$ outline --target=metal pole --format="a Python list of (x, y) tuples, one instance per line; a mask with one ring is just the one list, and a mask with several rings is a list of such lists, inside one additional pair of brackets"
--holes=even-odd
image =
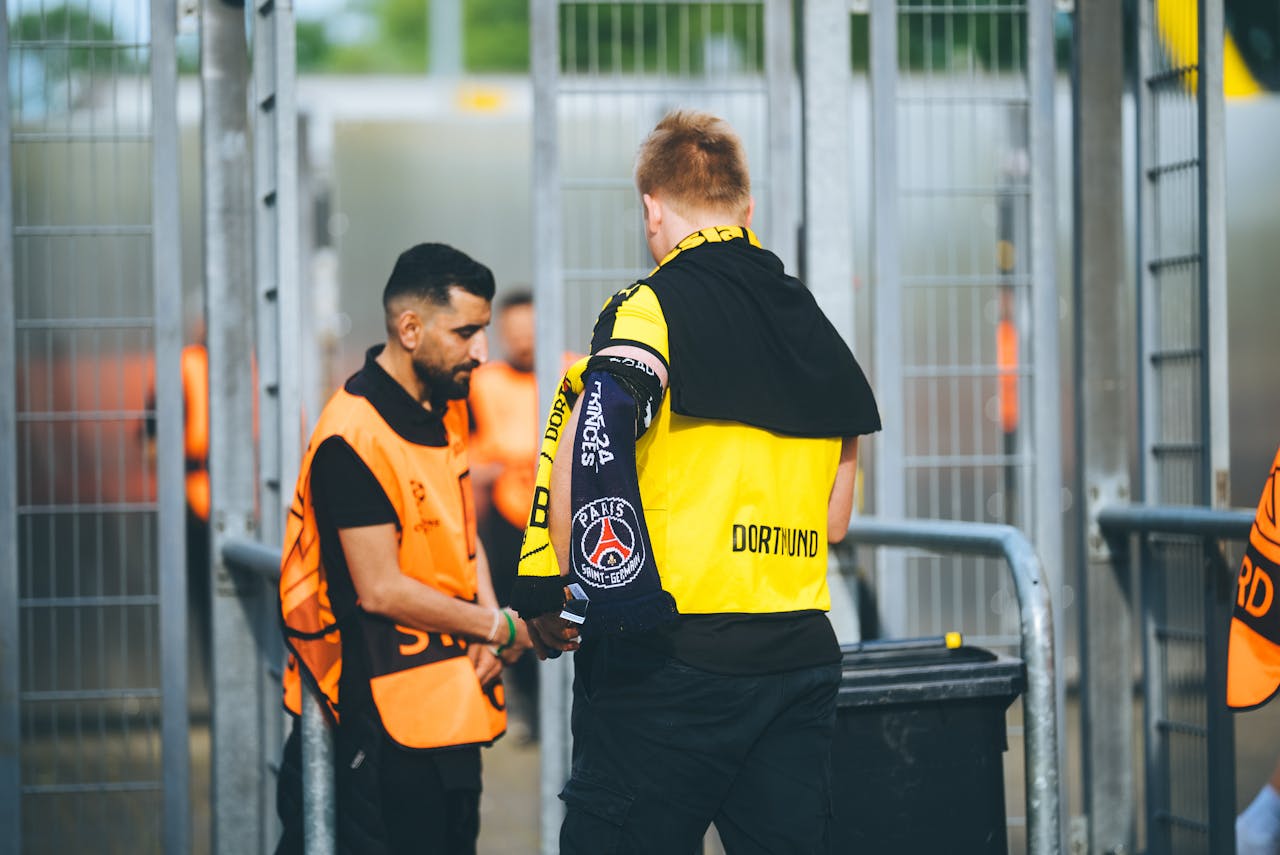
[[(1206, 503), (1219, 508), (1230, 505), (1229, 467), (1230, 463), (1227, 276), (1225, 196), (1224, 39), (1224, 3), (1220, 0), (1203, 0), (1198, 5), (1199, 106), (1200, 205), (1202, 301), (1201, 306), (1202, 339), (1207, 357), (1203, 362), (1202, 429), (1205, 443)], [(1205, 629), (1209, 642), (1206, 657), (1209, 779), (1212, 783), (1209, 810), (1209, 842), (1211, 851), (1234, 851), (1234, 829), (1235, 795), (1234, 756), (1234, 715), (1224, 706), (1227, 654), (1225, 641), (1231, 613), (1232, 571), (1211, 560), (1206, 564)]]
[(792, 273), (798, 270), (797, 245), (798, 220), (795, 187), (796, 168), (794, 147), (795, 91), (793, 0), (765, 0), (765, 57), (768, 106), (769, 212), (770, 233), (765, 237), (766, 243)]
[(1151, 72), (1154, 34), (1153, 0), (1136, 0), (1136, 20), (1137, 63), (1131, 88), (1134, 99), (1138, 140), (1135, 149), (1137, 244), (1134, 256), (1136, 289), (1135, 357), (1137, 361), (1136, 394), (1139, 403), (1137, 428), (1138, 452), (1135, 499), (1158, 502), (1159, 494), (1156, 469), (1151, 458), (1149, 434), (1158, 423), (1159, 415), (1156, 395), (1151, 391), (1154, 386), (1151, 352), (1158, 343), (1154, 307), (1159, 307), (1151, 292), (1152, 286), (1146, 263), (1153, 251), (1155, 211), (1153, 185), (1146, 172), (1154, 158), (1150, 150), (1155, 132), (1153, 112), (1154, 98), (1148, 88), (1146, 77)]
[(462, 74), (464, 33), (462, 6), (461, 0), (428, 0), (429, 24), (429, 69), (432, 76), (458, 77)]
[[(332, 855), (336, 850), (335, 790), (333, 778), (333, 758), (332, 735), (328, 720), (320, 701), (308, 690), (303, 689), (301, 739), (304, 814), (303, 821), (305, 850), (310, 855)], [(223, 541), (222, 552), (223, 562), (233, 573), (257, 579), (267, 585), (278, 585), (282, 555), (279, 547), (269, 547), (252, 540), (228, 538)]]
[[(804, 278), (820, 306), (847, 343), (852, 347), (854, 331), (852, 178), (849, 162), (851, 68), (850, 63), (850, 14), (847, 0), (807, 0), (803, 12), (803, 114), (805, 181)], [(857, 623), (857, 608), (847, 580), (841, 576), (837, 554), (833, 550), (828, 578), (831, 597), (831, 619), (842, 642), (862, 635)], [(786, 70), (786, 90), (790, 92), (791, 1), (771, 2), (774, 18), (787, 18), (786, 29), (775, 37), (788, 40), (775, 49), (788, 52), (776, 62)], [(779, 110), (771, 122), (770, 136), (791, 135), (791, 123), (778, 121), (784, 114)], [(771, 78), (770, 111), (774, 111), (775, 82)], [(774, 187), (780, 184), (774, 174)]]
[(1081, 0), (1076, 7), (1076, 44), (1074, 73), (1074, 330), (1077, 478), (1075, 493), (1085, 505), (1077, 532), (1083, 608), (1080, 614), (1083, 788), (1090, 852), (1134, 851), (1136, 845), (1132, 677), (1133, 635), (1133, 596), (1127, 538), (1112, 553), (1095, 520), (1100, 507), (1130, 498), (1128, 442), (1133, 406), (1133, 355), (1128, 344), (1133, 320), (1133, 294), (1126, 284), (1126, 256), (1123, 198), (1122, 104), (1124, 89), (1122, 6), (1109, 0)]
[[(536, 358), (540, 413), (548, 412), (560, 378), (560, 366), (566, 335), (562, 250), (563, 232), (558, 141), (559, 26), (560, 0), (536, 0), (531, 5), (531, 66), (533, 81), (533, 198), (542, 215), (533, 219), (533, 285), (536, 308)], [(568, 777), (570, 762), (569, 710), (571, 702), (572, 664), (568, 656), (540, 664), (539, 709), (540, 735), (541, 852), (545, 855), (556, 855), (563, 808), (557, 796)]]
[(279, 431), (281, 506), (272, 510), (283, 524), (299, 469), (306, 429), (303, 423), (302, 362), (301, 209), (299, 167), (300, 155), (296, 85), (296, 38), (293, 0), (273, 0), (275, 18), (275, 87), (276, 141), (277, 281), (279, 316), (280, 387), (279, 394), (280, 417)]
[[(900, 280), (897, 125), (898, 38), (895, 0), (873, 0), (869, 22), (872, 132), (872, 205), (876, 214), (872, 219), (872, 266), (875, 321), (874, 372), (876, 393), (885, 428), (875, 439), (875, 514), (889, 519), (907, 516), (905, 493), (905, 400), (902, 341), (903, 315)], [(877, 556), (877, 594), (884, 635), (904, 635), (908, 612), (908, 585), (903, 557), (883, 552)]]
[(265, 772), (262, 766), (260, 661), (253, 632), (253, 613), (263, 587), (255, 580), (232, 575), (222, 558), (222, 543), (229, 537), (253, 537), (256, 530), (255, 464), (250, 447), (253, 434), (253, 306), (251, 162), (248, 131), (248, 60), (243, 9), (217, 0), (205, 0), (202, 9), (202, 61), (205, 293), (209, 353), (212, 610), (212, 792), (214, 852), (232, 855), (256, 850), (262, 838)]
[(1230, 506), (1229, 468), (1230, 464), (1227, 276), (1225, 190), (1225, 133), (1223, 72), (1224, 52), (1224, 13), (1222, 0), (1202, 0), (1198, 4), (1198, 93), (1200, 169), (1199, 173), (1200, 211), (1199, 218), (1201, 259), (1201, 338), (1208, 357), (1202, 363), (1202, 436), (1206, 453), (1204, 458), (1206, 503), (1216, 507)]
[[(1034, 425), (1031, 438), (1035, 460), (1035, 523), (1030, 530), (1053, 592), (1064, 590), (1062, 439), (1062, 392), (1059, 362), (1059, 296), (1056, 273), (1056, 246), (1057, 242), (1055, 140), (1055, 72), (1054, 6), (1044, 1), (1027, 5), (1028, 57), (1028, 84), (1030, 93), (1029, 132), (1031, 162), (1031, 274), (1033, 287), (1034, 337), (1032, 345), (1035, 374), (1033, 386)], [(1058, 732), (1065, 730), (1065, 686), (1058, 673), (1055, 689)], [(1062, 596), (1052, 599), (1054, 626), (1063, 626)], [(1055, 635), (1054, 661), (1063, 662), (1062, 635)], [(1065, 766), (1065, 754), (1061, 754), (1058, 765)], [(1063, 833), (1061, 823), (1054, 833)], [(1065, 742), (1057, 746), (1063, 752)], [(1065, 848), (1065, 839), (1058, 846)]]
[(304, 844), (307, 855), (332, 855), (336, 854), (335, 795), (332, 736), (326, 714), (319, 701), (310, 690), (304, 688), (302, 701), (301, 740), (304, 823)]
[(0, 463), (0, 563), (0, 696), (0, 829), (0, 855), (16, 855), (22, 850), (20, 741), (21, 737), (19, 629), (19, 580), (17, 514), (17, 475), (16, 370), (12, 165), (9, 90), (9, 61), (8, 14), (0, 15)]
[(164, 808), (162, 831), (164, 850), (171, 855), (185, 855), (190, 849), (188, 665), (185, 472), (183, 394), (181, 370), (182, 332), (182, 268), (181, 264), (180, 147), (177, 113), (176, 4), (171, 0), (151, 0), (152, 258), (155, 323), (155, 378), (158, 553), (160, 608), (162, 703), (161, 738), (162, 743)]
[(849, 160), (850, 64), (850, 14), (847, 0), (806, 0), (803, 11), (804, 63), (803, 101), (805, 161), (805, 279), (819, 305), (847, 343), (853, 343), (853, 225)]
[(1104, 535), (1123, 534), (1167, 534), (1190, 535), (1213, 539), (1247, 540), (1257, 510), (1243, 509), (1215, 509), (1201, 506), (1183, 505), (1120, 504), (1104, 506), (1097, 513), (1098, 524)]
[[(296, 96), (296, 36), (292, 0), (256, 0), (253, 73), (256, 218), (254, 224), (256, 242), (258, 389), (260, 434), (258, 438), (260, 537), (274, 546), (281, 541), (301, 454), (301, 303), (299, 282), (300, 244), (298, 160), (299, 156)], [(257, 637), (262, 640), (257, 667), (261, 679), (262, 786), (262, 849), (271, 850), (280, 832), (274, 809), (275, 795), (273, 765), (278, 762), (284, 739), (284, 714), (270, 699), (278, 693), (284, 656), (275, 597), (265, 587), (257, 602)]]
[(1204, 596), (1203, 595), (1206, 676), (1204, 698), (1208, 728), (1207, 777), (1209, 782), (1208, 841), (1210, 852), (1236, 852), (1235, 827), (1236, 805), (1234, 712), (1225, 705), (1227, 677), (1229, 627), (1235, 602), (1237, 568), (1229, 567), (1219, 546), (1211, 541), (1205, 541)]
[(1062, 851), (1062, 832), (1060, 786), (1059, 716), (1057, 706), (1054, 630), (1050, 592), (1040, 560), (1026, 535), (1011, 526), (938, 520), (887, 520), (867, 517), (853, 521), (847, 536), (850, 542), (1004, 557), (1013, 577), (1020, 610), (1021, 653), (1027, 670), (1027, 690), (1024, 704), (1025, 768), (1028, 832), (1028, 852), (1032, 855), (1051, 855)]

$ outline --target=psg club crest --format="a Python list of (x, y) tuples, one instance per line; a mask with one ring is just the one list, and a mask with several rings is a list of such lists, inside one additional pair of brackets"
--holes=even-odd
[(591, 502), (580, 509), (574, 516), (573, 531), (576, 544), (574, 568), (585, 583), (599, 588), (611, 588), (624, 586), (638, 575), (643, 565), (645, 556), (638, 515), (631, 503), (621, 498), (605, 497)]

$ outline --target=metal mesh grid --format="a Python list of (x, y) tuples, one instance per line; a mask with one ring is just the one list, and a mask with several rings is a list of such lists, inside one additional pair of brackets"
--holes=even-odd
[[(1143, 126), (1146, 132), (1143, 169), (1146, 193), (1143, 264), (1144, 288), (1144, 361), (1151, 404), (1146, 431), (1148, 439), (1148, 491), (1153, 502), (1200, 503), (1208, 492), (1202, 478), (1204, 456), (1200, 380), (1203, 360), (1200, 201), (1200, 143), (1195, 46), (1196, 4), (1155, 1), (1152, 12), (1158, 26), (1151, 28), (1150, 68), (1143, 68)], [(1173, 41), (1166, 33), (1192, 32), (1190, 46)]]
[(34, 0), (8, 0), (12, 162), (17, 445), (18, 537), (22, 844), (24, 851), (150, 851), (161, 838), (159, 603), (154, 469), (143, 425), (155, 416), (148, 403), (154, 346), (151, 235), (151, 162), (148, 4), (144, 2), (58, 5)]
[[(948, 4), (904, 0), (897, 4), (897, 74), (899, 262), (903, 328), (898, 351), (903, 366), (905, 515), (910, 516), (1029, 525), (1034, 462), (1028, 441), (1031, 392), (1029, 225), (1030, 165), (1027, 147), (1030, 97), (1027, 79), (1026, 9), (1024, 4)], [(997, 561), (916, 555), (905, 559), (908, 610), (902, 635), (915, 636), (960, 629), (979, 645), (1017, 648), (1017, 609), (1005, 568)], [(1013, 335), (1014, 350), (1002, 353), (997, 343), (1001, 329)]]
[[(1165, 504), (1209, 504), (1205, 459), (1203, 372), (1206, 348), (1201, 315), (1204, 298), (1202, 229), (1202, 147), (1196, 3), (1153, 0), (1144, 4), (1147, 26), (1142, 28), (1140, 105), (1142, 206), (1141, 288), (1140, 299), (1144, 490), (1147, 502)], [(1142, 568), (1143, 601), (1147, 626), (1145, 650), (1147, 681), (1147, 844), (1152, 851), (1209, 852), (1209, 748), (1211, 724), (1206, 689), (1207, 564), (1203, 544), (1194, 538), (1154, 537), (1144, 545)]]
[(756, 206), (755, 230), (769, 247), (769, 162), (767, 155), (769, 107), (764, 69), (764, 2), (672, 2), (668, 0), (631, 0), (611, 3), (567, 2), (560, 3), (559, 156), (562, 196), (567, 347), (584, 353), (589, 344), (594, 319), (609, 296), (650, 271), (654, 264), (642, 237), (640, 202), (632, 181), (633, 156), (639, 144), (666, 111), (678, 107), (706, 110), (725, 118), (742, 137), (751, 169)]

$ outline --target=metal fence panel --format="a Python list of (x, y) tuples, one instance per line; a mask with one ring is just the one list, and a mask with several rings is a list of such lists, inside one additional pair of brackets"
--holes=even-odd
[[(12, 372), (14, 435), (2, 450), (16, 478), (16, 503), (4, 508), (16, 551), (16, 609), (18, 668), (5, 672), (19, 680), (20, 793), (9, 793), (21, 815), (5, 843), (29, 851), (130, 851), (187, 850), (188, 838), (185, 617), (180, 384), (178, 372), (177, 154), (172, 4), (137, 4), (129, 10), (10, 1), (7, 5), (8, 87), (6, 185), (12, 189), (12, 291), (2, 308), (12, 325)], [(154, 424), (158, 442), (153, 448), (147, 427)]]
[[(16, 353), (15, 349), (12, 180), (0, 181), (0, 605), (0, 706), (0, 826), (10, 831), (0, 838), (0, 854), (16, 855), (21, 844), (20, 702), (20, 662), (18, 620), (19, 581), (16, 508), (17, 504), (16, 451)], [(8, 13), (0, 16), (0, 173), (10, 177), (12, 169), (9, 88), (9, 40)]]
[[(875, 508), (878, 516), (1008, 523), (1028, 532), (1043, 557), (1052, 593), (1055, 625), (1062, 625), (1061, 409), (1058, 356), (1059, 299), (1055, 272), (1054, 69), (1053, 8), (1047, 3), (1008, 2), (986, 4), (881, 0), (871, 3), (867, 23), (872, 147), (871, 298), (876, 311), (874, 376), (887, 430), (872, 443)], [(971, 643), (996, 648), (1017, 648), (1016, 602), (1000, 564), (985, 558), (883, 553), (877, 555), (876, 596), (885, 635), (911, 637), (962, 629)], [(1055, 690), (1059, 712), (1064, 708), (1061, 672)]]
[(255, 637), (262, 627), (257, 618), (276, 597), (259, 580), (236, 574), (224, 561), (222, 545), (230, 538), (254, 538), (260, 518), (255, 455), (246, 452), (255, 433), (254, 296), (253, 257), (245, 248), (253, 245), (253, 198), (248, 101), (250, 94), (244, 8), (213, 0), (202, 3), (201, 52), (205, 299), (208, 335), (210, 406), (209, 461), (211, 489), (212, 661), (212, 795), (214, 852), (249, 853), (261, 846), (271, 821), (269, 783), (262, 766), (265, 736), (262, 726), (268, 708), (280, 703), (278, 690), (268, 691), (262, 674), (260, 652), (268, 642)]
[[(303, 445), (302, 366), (302, 329), (299, 154), (294, 9), (292, 0), (259, 0), (254, 4), (253, 51), (254, 210), (258, 395), (260, 540), (275, 549), (282, 542), (288, 507), (292, 499)], [(272, 851), (281, 831), (275, 813), (275, 775), (284, 741), (285, 714), (273, 699), (278, 695), (285, 655), (275, 594), (268, 581), (245, 581), (262, 589), (249, 606), (262, 649), (251, 665), (260, 675), (262, 704), (260, 721), (262, 757), (260, 763), (261, 851)]]
[[(1220, 295), (1224, 270), (1221, 235), (1221, 69), (1223, 36), (1221, 3), (1146, 0), (1138, 5), (1139, 212), (1141, 221), (1138, 278), (1140, 437), (1140, 485), (1146, 503), (1209, 505), (1225, 502), (1224, 453), (1226, 407), (1214, 399), (1227, 389), (1220, 328), (1226, 323)], [(1194, 537), (1155, 535), (1142, 541), (1141, 568), (1145, 674), (1146, 842), (1152, 852), (1218, 852), (1230, 837), (1234, 795), (1233, 778), (1214, 773), (1230, 750), (1232, 721), (1213, 690), (1226, 664), (1215, 638), (1227, 629), (1212, 594), (1221, 583), (1222, 564), (1207, 559), (1204, 544)]]
[(766, 6), (765, 2), (619, 2), (607, 3), (559, 2), (558, 149), (564, 235), (562, 246), (568, 348), (582, 351), (588, 345), (595, 316), (609, 295), (650, 270), (653, 263), (643, 239), (639, 201), (632, 179), (633, 156), (640, 141), (666, 111), (677, 106), (708, 110), (727, 119), (742, 137), (752, 169), (757, 230), (766, 246), (788, 240), (795, 213), (776, 210), (772, 193), (775, 171), (794, 169), (794, 164), (775, 163), (770, 147), (772, 122), (791, 123), (790, 111), (777, 115), (769, 100), (770, 82), (767, 76)]
[[(978, 5), (882, 1), (871, 5), (869, 62), (873, 131), (873, 282), (877, 336), (875, 375), (888, 430), (874, 445), (877, 514), (1012, 523), (1036, 536), (1056, 593), (1061, 587), (1060, 440), (1058, 433), (1057, 296), (1053, 259), (1052, 42), (1050, 11), (1022, 2)], [(958, 627), (968, 629), (977, 644), (1009, 646), (1016, 636), (1011, 596), (998, 564), (974, 559), (958, 574), (943, 571), (940, 558), (921, 556), (881, 566), (877, 581), (886, 628), (892, 635), (918, 635)]]

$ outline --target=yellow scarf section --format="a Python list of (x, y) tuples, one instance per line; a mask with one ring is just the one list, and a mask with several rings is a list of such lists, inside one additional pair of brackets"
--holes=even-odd
[[(589, 359), (585, 357), (572, 364), (562, 377), (548, 415), (542, 438), (535, 480), (534, 499), (524, 536), (518, 568), (518, 576), (522, 579), (560, 579), (560, 567), (550, 540), (549, 523), (549, 506), (552, 468), (574, 404), (584, 388), (582, 376)], [(541, 609), (534, 604), (517, 602), (520, 598), (517, 592), (513, 597), (513, 603), (520, 613), (544, 611), (559, 607), (559, 600)]]

